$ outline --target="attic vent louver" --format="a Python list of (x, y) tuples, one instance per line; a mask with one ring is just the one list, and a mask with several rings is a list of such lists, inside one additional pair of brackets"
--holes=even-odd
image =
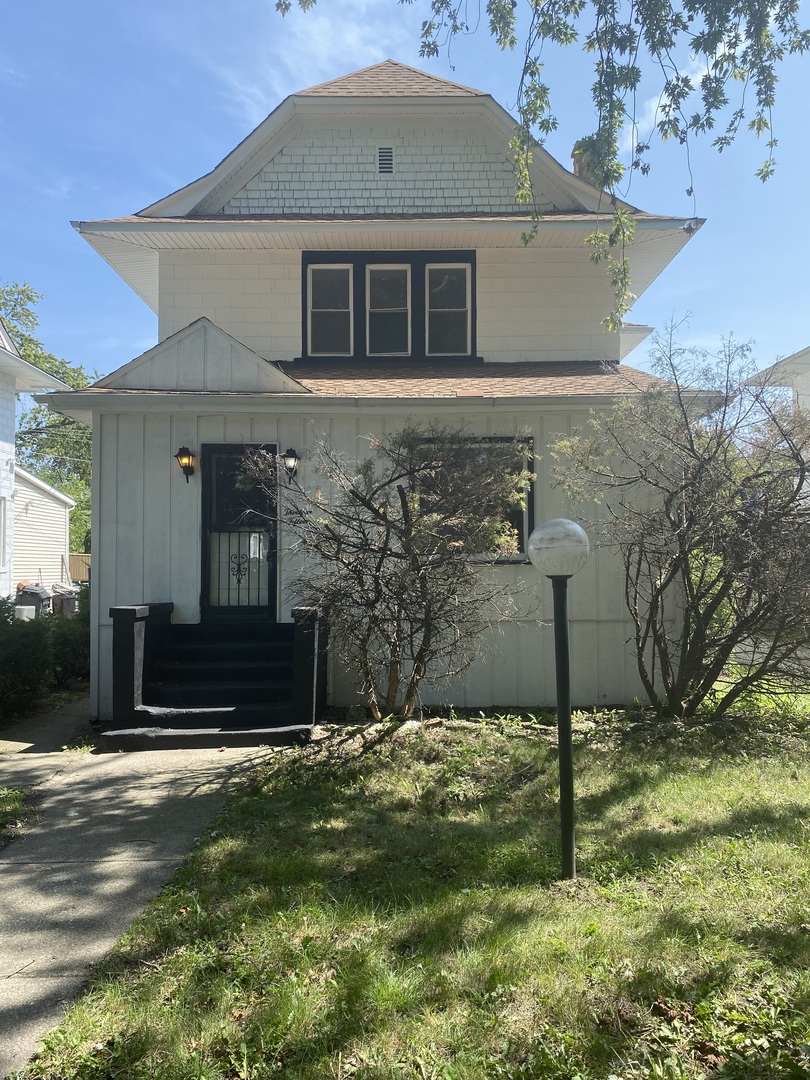
[(378, 147), (378, 172), (381, 174), (392, 174), (394, 170), (393, 151), (393, 147)]

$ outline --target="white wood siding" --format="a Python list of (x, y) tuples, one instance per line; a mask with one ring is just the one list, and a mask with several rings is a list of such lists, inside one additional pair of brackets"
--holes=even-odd
[[(112, 606), (173, 601), (175, 622), (198, 622), (200, 613), (201, 549), (201, 469), (186, 483), (173, 457), (178, 445), (187, 445), (197, 454), (204, 443), (268, 443), (295, 447), (303, 457), (298, 476), (301, 483), (314, 488), (319, 482), (306, 455), (317, 431), (328, 433), (341, 453), (354, 458), (366, 456), (368, 434), (399, 429), (408, 417), (408, 409), (393, 402), (384, 412), (344, 410), (312, 417), (303, 410), (283, 414), (242, 412), (203, 416), (161, 413), (109, 415), (97, 420), (94, 522), (94, 649), (98, 649), (97, 684), (94, 689), (94, 714), (108, 719), (111, 706), (111, 630), (109, 610)], [(551, 586), (528, 565), (506, 565), (493, 571), (515, 585), (527, 585), (522, 618), (490, 633), (487, 647), (488, 657), (477, 663), (455, 687), (438, 687), (438, 698), (462, 706), (536, 706), (554, 701)], [(622, 702), (640, 694), (634, 661), (626, 640), (631, 634), (622, 603), (622, 577), (615, 557), (604, 551), (597, 553), (570, 585), (573, 698), (582, 705)], [(449, 416), (447, 402), (437, 406), (437, 418), (484, 435), (532, 431), (541, 460), (537, 467), (535, 521), (578, 514), (550, 484), (547, 444), (551, 434), (587, 422), (585, 413), (561, 416), (536, 410), (518, 413), (508, 407), (461, 407)], [(293, 570), (282, 520), (279, 559), (279, 618), (288, 622), (293, 599), (283, 589)], [(355, 698), (350, 682), (332, 658), (330, 676), (333, 700), (344, 705)]]
[(17, 473), (13, 506), (14, 547), (12, 566), (13, 586), (24, 579), (51, 588), (55, 583), (66, 584), (69, 540), (69, 509), (65, 502), (42, 490)]
[[(593, 265), (584, 246), (566, 249), (479, 250), (477, 257), (477, 312), (478, 354), (494, 363), (535, 360), (619, 359), (620, 335), (605, 333), (600, 325), (612, 307), (612, 296), (604, 267)], [(203, 315), (260, 355), (271, 360), (292, 360), (302, 354), (301, 251), (205, 252), (187, 251), (160, 252), (159, 338), (164, 340)], [(401, 248), (408, 248), (407, 238), (402, 239)]]

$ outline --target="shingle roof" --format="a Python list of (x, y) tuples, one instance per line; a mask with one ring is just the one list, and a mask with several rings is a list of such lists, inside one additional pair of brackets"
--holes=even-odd
[(390, 59), (332, 80), (297, 92), (296, 96), (354, 97), (437, 97), (487, 97), (484, 92), (439, 77)]
[(127, 397), (170, 398), (191, 394), (198, 397), (242, 398), (246, 396), (279, 400), (289, 397), (313, 396), (326, 398), (428, 400), (468, 397), (492, 399), (564, 397), (568, 396), (603, 397), (636, 393), (670, 385), (657, 377), (623, 365), (598, 361), (487, 363), (480, 361), (406, 361), (356, 362), (345, 360), (322, 362), (306, 360), (294, 362), (276, 362), (283, 372), (300, 383), (301, 392), (280, 392), (204, 391), (199, 389), (173, 390), (107, 387), (94, 386), (71, 392), (71, 397), (101, 398), (112, 395)]
[(415, 363), (403, 361), (381, 363), (341, 361), (325, 362), (302, 361), (280, 365), (285, 372), (317, 396), (341, 397), (422, 398), (482, 397), (493, 398), (561, 396), (572, 395), (597, 396), (639, 392), (663, 383), (653, 376), (630, 368), (595, 361), (493, 363), (448, 361)]

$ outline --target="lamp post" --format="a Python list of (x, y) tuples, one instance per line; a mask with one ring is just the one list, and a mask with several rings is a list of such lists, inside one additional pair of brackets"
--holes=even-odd
[(529, 559), (536, 569), (551, 579), (553, 591), (560, 796), (562, 863), (562, 877), (573, 880), (576, 876), (574, 807), (574, 789), (567, 596), (568, 579), (584, 565), (589, 555), (590, 547), (587, 535), (579, 525), (567, 519), (552, 519), (535, 528), (528, 539), (527, 551)]

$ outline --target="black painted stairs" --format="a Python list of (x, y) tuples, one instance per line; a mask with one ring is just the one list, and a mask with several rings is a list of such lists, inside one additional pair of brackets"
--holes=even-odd
[(286, 745), (307, 742), (311, 728), (293, 714), (293, 624), (235, 623), (219, 624), (174, 625), (169, 628), (158, 656), (152, 658), (137, 715), (144, 725), (125, 729), (108, 729), (100, 735), (100, 749), (138, 750), (270, 745)]

